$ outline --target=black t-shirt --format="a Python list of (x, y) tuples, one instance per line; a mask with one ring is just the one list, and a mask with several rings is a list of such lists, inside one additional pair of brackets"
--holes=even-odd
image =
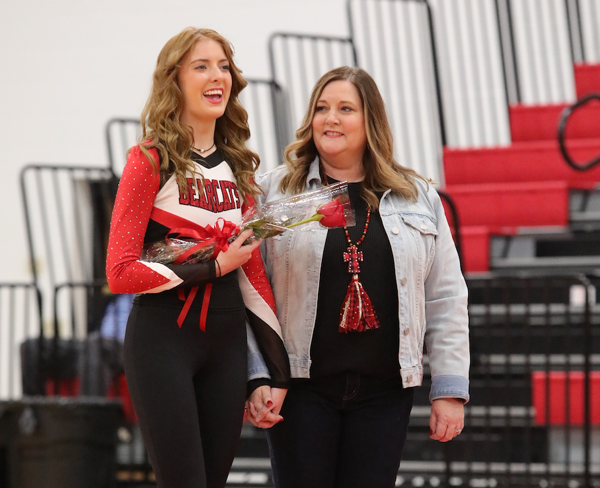
[[(326, 240), (321, 268), (316, 322), (311, 345), (311, 378), (333, 375), (349, 372), (361, 374), (393, 377), (399, 375), (399, 324), (398, 297), (392, 250), (379, 212), (372, 209), (368, 231), (358, 250), (363, 252), (363, 260), (360, 264), (359, 279), (371, 300), (380, 324), (380, 328), (359, 332), (339, 333), (338, 328), (340, 313), (352, 275), (348, 271), (348, 263), (344, 261), (343, 255), (349, 245), (343, 228), (329, 229)], [(356, 226), (348, 228), (352, 243), (356, 243), (363, 233), (367, 214), (367, 205), (360, 195), (360, 183), (349, 183), (349, 194), (351, 203), (356, 213)]]

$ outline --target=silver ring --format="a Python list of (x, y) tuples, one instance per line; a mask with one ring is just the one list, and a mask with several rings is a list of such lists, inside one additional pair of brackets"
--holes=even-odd
[(457, 435), (461, 433), (462, 430), (455, 430), (455, 431)]

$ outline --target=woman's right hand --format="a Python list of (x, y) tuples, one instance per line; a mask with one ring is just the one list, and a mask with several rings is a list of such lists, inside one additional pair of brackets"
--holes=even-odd
[(257, 427), (262, 428), (269, 428), (283, 420), (283, 417), (279, 414), (288, 389), (272, 388), (268, 385), (264, 385), (255, 389), (250, 396), (247, 402), (248, 420)]
[(222, 276), (236, 269), (247, 262), (250, 258), (253, 251), (260, 245), (262, 241), (258, 239), (247, 245), (242, 244), (249, 238), (253, 236), (253, 231), (249, 229), (244, 231), (231, 243), (226, 251), (221, 251), (218, 255), (216, 259), (218, 261), (217, 272), (220, 270), (219, 276)]

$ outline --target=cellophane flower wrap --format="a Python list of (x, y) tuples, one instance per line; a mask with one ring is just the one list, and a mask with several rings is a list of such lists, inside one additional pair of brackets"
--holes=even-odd
[(210, 225), (199, 229), (172, 229), (164, 240), (144, 246), (141, 258), (142, 261), (166, 264), (188, 264), (205, 262), (215, 258), (221, 250), (226, 251), (230, 242), (236, 239), (239, 234), (247, 229), (252, 229), (255, 234), (244, 243), (250, 243), (254, 238), (263, 239), (279, 235), (285, 232), (294, 232), (322, 228), (349, 227), (355, 225), (355, 215), (350, 203), (347, 183), (342, 182), (323, 187), (316, 190), (259, 205), (255, 204), (245, 212), (239, 225), (219, 218), (214, 227)]

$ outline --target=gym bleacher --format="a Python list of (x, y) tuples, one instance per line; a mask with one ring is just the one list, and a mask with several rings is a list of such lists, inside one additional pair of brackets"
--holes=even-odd
[[(322, 73), (342, 64), (367, 68), (380, 86), (393, 127), (398, 161), (434, 179), (443, 198), (469, 289), (471, 357), (471, 400), (465, 409), (465, 427), (460, 437), (444, 444), (429, 439), (428, 363), (423, 387), (417, 388), (406, 447), (395, 486), (410, 487), (600, 487), (600, 306), (596, 295), (600, 280), (600, 42), (593, 33), (600, 30), (599, 15), (586, 16), (594, 0), (534, 1), (499, 0), (482, 2), (470, 10), (456, 0), (348, 0), (339, 17), (347, 22), (348, 37), (281, 32), (273, 33), (266, 48), (272, 78), (251, 80), (241, 99), (250, 114), (251, 146), (262, 156), (261, 172), (277, 166), (303, 115), (312, 86)], [(134, 114), (106, 121), (107, 160), (105, 167), (29, 164), (21, 172), (21, 186), (33, 275), (31, 284), (0, 283), (0, 392), (0, 488), (42, 486), (32, 472), (40, 466), (70, 469), (51, 447), (54, 441), (75, 457), (85, 453), (106, 460), (110, 486), (156, 486), (128, 395), (119, 353), (125, 306), (107, 290), (104, 266), (109, 223), (116, 187), (128, 149), (140, 136), (140, 125)], [(265, 434), (247, 422), (228, 482), (230, 487), (273, 486)], [(44, 400), (53, 413), (65, 405), (85, 412), (71, 432), (49, 432), (40, 438)], [(90, 420), (95, 408), (102, 412), (100, 424)], [(95, 468), (83, 462), (82, 475)]]

